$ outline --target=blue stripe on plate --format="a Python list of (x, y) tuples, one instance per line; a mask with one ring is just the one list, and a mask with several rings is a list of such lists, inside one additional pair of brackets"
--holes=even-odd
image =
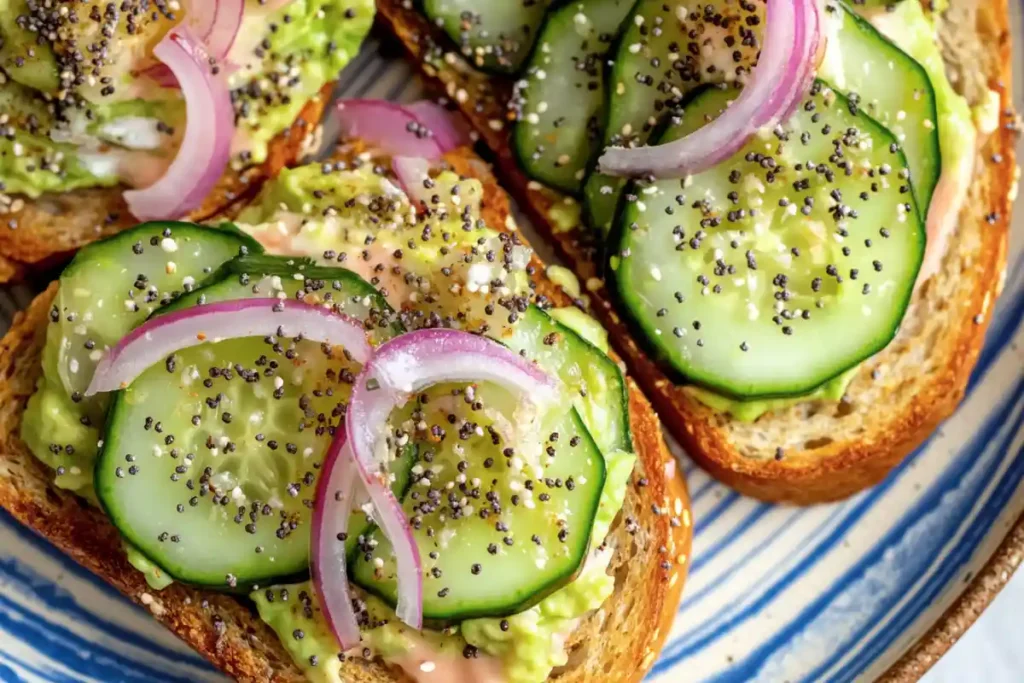
[[(146, 637), (123, 627), (115, 622), (102, 618), (93, 610), (85, 609), (71, 596), (66, 594), (57, 586), (26, 567), (20, 567), (14, 562), (3, 560), (0, 564), (0, 573), (4, 584), (17, 588), (17, 600), (0, 593), (0, 607), (15, 612), (27, 612), (31, 610), (23, 605), (26, 600), (31, 603), (45, 605), (47, 609), (58, 613), (70, 623), (87, 626), (93, 629), (92, 633), (101, 634), (112, 639), (125, 650), (146, 654), (154, 666), (173, 665), (178, 668), (190, 666), (206, 669), (209, 664), (195, 652), (168, 649)], [(117, 593), (117, 603), (127, 608), (137, 610), (140, 616), (149, 619), (149, 615)], [(83, 636), (77, 636), (78, 641), (95, 646), (96, 642)]]
[(6, 655), (0, 650), (0, 679), (6, 683), (21, 683), (24, 679), (12, 668), (3, 662), (8, 661)]
[[(106, 673), (115, 667), (126, 680), (144, 681), (166, 676), (166, 671), (143, 665), (133, 659), (115, 654), (108, 650), (97, 650), (94, 642), (86, 639), (60, 624), (48, 621), (41, 616), (19, 606), (6, 596), (0, 595), (0, 628), (8, 632), (20, 632), (24, 641), (31, 642), (33, 646), (80, 674), (98, 677), (101, 681)], [(189, 679), (165, 679), (187, 683)]]
[[(68, 595), (56, 585), (35, 574), (12, 558), (0, 558), (0, 575), (5, 583), (16, 581), (34, 591), (36, 599), (71, 616), (72, 620), (90, 624), (129, 645), (136, 646), (173, 661), (181, 661), (184, 657), (179, 650), (169, 650), (134, 632), (123, 628), (114, 622), (81, 607), (73, 597)], [(144, 610), (125, 598), (121, 593), (92, 572), (73, 562), (68, 563), (65, 555), (48, 541), (15, 521), (6, 511), (0, 509), (0, 523), (12, 530), (19, 536), (21, 541), (50, 557), (54, 562), (67, 565), (66, 571), (87, 582), (111, 598), (142, 614), (147, 614)], [(189, 650), (183, 659), (202, 665), (206, 665), (206, 660), (196, 653)]]
[(690, 571), (695, 574), (725, 550), (735, 543), (743, 542), (745, 532), (753, 527), (767, 514), (772, 510), (772, 506), (762, 504), (755, 506), (752, 512), (748, 513), (744, 519), (734, 526), (729, 534), (716, 542), (711, 546), (702, 550), (699, 556), (695, 557), (690, 567)]
[[(706, 587), (696, 592), (684, 592), (684, 598), (679, 611), (681, 613), (699, 603), (702, 598), (716, 590), (720, 584), (733, 577), (736, 573), (755, 560), (766, 550), (770, 548), (770, 544), (766, 543), (753, 544), (751, 550), (732, 564), (712, 580), (707, 582)], [(802, 516), (799, 510), (795, 510), (788, 517), (785, 522), (775, 530), (776, 535), (781, 535), (791, 528)], [(837, 513), (832, 514), (809, 537), (815, 538), (821, 530), (827, 527)], [(700, 567), (691, 574), (691, 578), (699, 571)], [(769, 575), (775, 573), (770, 571)]]
[(695, 504), (701, 500), (706, 495), (715, 491), (721, 490), (721, 485), (715, 480), (710, 478), (705, 482), (691, 494), (691, 504)]
[(892, 478), (881, 484), (861, 499), (851, 513), (840, 520), (839, 524), (833, 527), (823, 542), (816, 546), (812, 552), (793, 565), (778, 579), (765, 588), (756, 592), (753, 597), (742, 601), (742, 607), (728, 612), (704, 624), (691, 635), (680, 638), (670, 643), (652, 670), (653, 675), (661, 674), (685, 657), (691, 656), (716, 640), (727, 634), (744, 622), (754, 617), (785, 588), (798, 577), (808, 571), (821, 557), (824, 551), (841, 541), (846, 531), (857, 522), (860, 515), (896, 481)]
[[(972, 524), (967, 535), (943, 563), (941, 571), (917, 595), (912, 603), (906, 606), (884, 631), (869, 642), (855, 661), (844, 670), (844, 680), (851, 680), (892, 643), (932, 602), (966, 564), (1006, 505), (1011, 496), (1017, 491), (1024, 473), (1024, 447), (1016, 451), (1010, 472), (1000, 480), (998, 488)], [(1023, 420), (1019, 416), (1014, 425), (1014, 429), (1019, 431)]]
[(742, 498), (735, 491), (728, 491), (714, 507), (709, 511), (700, 516), (695, 522), (694, 529), (694, 534), (699, 534), (710, 527), (728, 510), (738, 501)]
[[(997, 412), (990, 415), (982, 429), (974, 435), (969, 446), (958, 455), (955, 466), (945, 472), (940, 482), (910, 508), (897, 525), (840, 580), (809, 605), (798, 617), (779, 630), (768, 643), (753, 651), (743, 660), (733, 664), (728, 673), (714, 680), (725, 681), (740, 681), (752, 679), (771, 656), (808, 626), (809, 622), (819, 615), (852, 583), (878, 564), (886, 551), (903, 540), (910, 526), (922, 518), (925, 513), (935, 508), (940, 499), (961, 484), (965, 477), (973, 477), (982, 483), (986, 481), (982, 474), (988, 474), (989, 470), (971, 472), (977, 464), (979, 454), (989, 444), (994, 433), (1003, 432), (1004, 436), (998, 442), (1001, 447), (1015, 437), (1020, 427), (1022, 416), (1020, 409), (1024, 404), (1024, 381), (1017, 383), (1009, 398)], [(887, 591), (888, 598), (873, 614), (885, 615), (904, 596), (902, 590)], [(915, 578), (924, 568), (918, 566), (927, 560), (928, 547), (920, 548), (914, 564), (909, 567), (908, 575)], [(868, 624), (837, 650), (841, 654), (875, 625), (875, 620), (869, 619)], [(821, 666), (809, 673), (805, 680), (813, 681), (827, 667)], [(1016, 419), (1010, 422), (1010, 429), (1006, 427), (1009, 415), (1017, 413)], [(947, 538), (945, 530), (936, 532), (935, 538)], [(907, 612), (915, 615), (920, 612), (907, 608)], [(890, 636), (898, 633), (890, 630)]]

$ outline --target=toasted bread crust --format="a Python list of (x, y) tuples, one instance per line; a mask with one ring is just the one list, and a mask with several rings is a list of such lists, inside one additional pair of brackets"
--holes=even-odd
[[(743, 493), (765, 500), (809, 504), (842, 499), (883, 479), (890, 470), (923, 441), (954, 411), (963, 395), (988, 325), (990, 308), (1002, 285), (1008, 242), (1011, 186), (1014, 182), (1014, 133), (1002, 124), (1009, 122), (1005, 114), (1000, 115), (1000, 129), (987, 141), (972, 194), (961, 216), (961, 232), (977, 233), (977, 246), (963, 257), (962, 286), (947, 305), (957, 313), (947, 326), (951, 332), (935, 346), (935, 357), (943, 359), (942, 368), (896, 410), (872, 416), (867, 431), (809, 448), (785, 449), (777, 458), (745, 456), (730, 434), (729, 420), (695, 400), (682, 386), (672, 381), (632, 338), (631, 331), (613, 307), (611, 294), (599, 278), (596, 265), (578, 230), (559, 231), (549, 218), (551, 206), (565, 199), (530, 180), (520, 171), (512, 149), (506, 107), (512, 83), (471, 70), (454, 52), (443, 50), (444, 41), (421, 15), (401, 0), (377, 0), (378, 15), (427, 75), (442, 85), (447, 96), (457, 103), (494, 156), (506, 182), (545, 239), (551, 242), (585, 285), (594, 311), (608, 330), (617, 347), (673, 435), (699, 463), (715, 477)], [(964, 65), (968, 68), (984, 68), (989, 84), (1000, 93), (1003, 112), (1011, 111), (1009, 38), (1007, 0), (979, 3), (977, 27), (960, 27), (956, 30), (977, 30), (992, 58), (990, 64)], [(864, 364), (855, 382), (870, 384), (873, 371), (886, 361), (888, 349)], [(974, 3), (978, 0), (953, 0), (953, 6)]]
[[(0, 214), (0, 279), (0, 283), (8, 282), (31, 271), (38, 271), (58, 265), (70, 258), (74, 251), (88, 243), (115, 233), (139, 223), (130, 213), (122, 196), (124, 187), (84, 189), (66, 193), (50, 193), (36, 200), (18, 200), (24, 206), (17, 211)], [(267, 160), (261, 165), (238, 170), (230, 167), (201, 206), (189, 215), (190, 220), (201, 221), (220, 213), (229, 205), (246, 196), (266, 179), (274, 177), (280, 170), (297, 162), (305, 149), (305, 142), (318, 123), (334, 87), (334, 82), (324, 85), (319, 94), (307, 103), (291, 126), (270, 141)]]
[[(38, 379), (49, 310), (57, 290), (55, 282), (20, 315), (0, 344), (0, 506), (139, 604), (146, 605), (158, 620), (226, 673), (241, 681), (299, 682), (305, 679), (273, 632), (243, 602), (226, 595), (175, 584), (157, 594), (147, 587), (142, 575), (127, 563), (117, 530), (103, 514), (52, 483), (53, 473), (33, 457), (19, 436), (22, 413)], [(662, 438), (657, 416), (632, 381), (629, 385), (631, 427), (639, 461), (630, 484), (623, 515), (630, 515), (642, 531), (630, 539), (620, 518), (613, 531), (616, 547), (611, 566), (621, 580), (615, 593), (599, 611), (587, 617), (569, 640), (572, 662), (556, 678), (575, 683), (606, 681), (639, 681), (654, 659), (670, 629), (685, 578), (692, 532), (686, 487)], [(509, 212), (508, 199), (490, 174), (489, 168), (465, 149), (450, 156), (449, 161), (460, 173), (480, 178), (485, 184), (484, 215), (490, 225), (504, 226)], [(342, 676), (353, 683), (378, 683), (409, 680), (400, 672), (379, 663), (348, 658), (343, 666)], [(542, 276), (538, 268), (539, 291), (557, 303), (568, 305), (567, 297)]]
[(15, 282), (21, 280), (24, 276), (24, 265), (14, 261), (12, 261), (0, 255), (0, 284), (10, 282)]

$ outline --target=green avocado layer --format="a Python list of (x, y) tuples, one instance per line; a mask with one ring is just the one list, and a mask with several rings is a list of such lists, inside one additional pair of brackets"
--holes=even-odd
[[(228, 80), (238, 102), (239, 126), (234, 148), (246, 162), (260, 163), (266, 160), (269, 141), (292, 124), (305, 105), (357, 55), (363, 40), (372, 26), (375, 10), (373, 0), (294, 0), (269, 16), (259, 11), (259, 0), (247, 0), (247, 11), (236, 43), (228, 59), (240, 65)], [(261, 47), (264, 39), (272, 46), (269, 51)]]

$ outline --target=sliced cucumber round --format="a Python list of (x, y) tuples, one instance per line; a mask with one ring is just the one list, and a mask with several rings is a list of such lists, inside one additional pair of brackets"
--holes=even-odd
[(502, 343), (533, 361), (547, 372), (559, 378), (571, 397), (585, 424), (603, 453), (619, 450), (629, 452), (633, 451), (629, 420), (628, 395), (625, 381), (619, 366), (606, 354), (535, 306), (531, 306), (518, 322), (512, 327), (511, 333), (496, 338)]
[[(801, 108), (785, 126), (760, 132), (736, 155), (712, 169), (690, 177), (634, 186), (637, 200), (626, 204), (619, 221), (618, 251), (610, 263), (618, 296), (652, 348), (688, 379), (733, 397), (748, 399), (805, 394), (885, 347), (893, 338), (905, 312), (923, 256), (926, 234), (909, 185), (906, 159), (892, 134), (819, 80)], [(665, 142), (687, 135), (718, 115), (736, 95), (736, 91), (714, 88), (702, 94), (687, 107), (686, 116), (660, 139)]]
[[(485, 409), (469, 411), (462, 387), (438, 386), (426, 393), (427, 402), (417, 406), (415, 417), (447, 430), (434, 447), (420, 443), (420, 460), (413, 469), (413, 484), (403, 502), (424, 564), (424, 619), (437, 626), (483, 616), (505, 616), (525, 610), (575, 577), (585, 558), (605, 476), (605, 460), (574, 408), (569, 409), (542, 438), (540, 476), (517, 454), (523, 444), (504, 443), (485, 411), (496, 403), (507, 405), (517, 400), (491, 385), (476, 386), (473, 400), (483, 402)], [(397, 586), (393, 551), (389, 540), (376, 530), (351, 559), (351, 580), (393, 605), (397, 602)]]
[[(832, 1), (827, 4), (825, 13), (829, 44), (818, 75), (845, 95), (850, 101), (892, 132), (903, 149), (908, 161), (914, 193), (922, 213), (926, 214), (941, 172), (942, 162), (940, 150), (936, 98), (932, 83), (923, 67), (844, 3)], [(879, 1), (872, 6), (887, 4)]]
[(459, 45), (461, 53), (475, 68), (501, 73), (518, 73), (531, 51), (546, 10), (552, 0), (493, 0), (487, 3), (476, 0), (422, 0), (423, 9), (427, 17), (436, 25), (440, 27)]
[(242, 254), (259, 254), (264, 250), (257, 242), (229, 224), (215, 228), (188, 223), (155, 222), (144, 224), (84, 247), (61, 274), (59, 290), (51, 318), (60, 336), (57, 367), (60, 380), (68, 394), (95, 424), (101, 424), (109, 399), (107, 395), (82, 398), (103, 351), (111, 347), (155, 310), (205, 283), (222, 263)]
[(515, 99), (520, 110), (513, 134), (513, 144), (522, 168), (529, 177), (568, 193), (579, 194), (590, 159), (600, 150), (605, 114), (605, 61), (621, 26), (636, 0), (584, 0), (580, 2), (570, 2), (550, 12), (540, 32), (538, 42), (517, 89)]
[[(435, 623), (449, 623), (477, 616), (502, 616), (522, 611), (572, 579), (584, 559), (596, 508), (605, 477), (604, 453), (616, 450), (632, 452), (625, 381), (617, 365), (605, 354), (534, 306), (528, 309), (501, 341), (561, 380), (574, 406), (554, 418), (555, 425), (543, 430), (544, 448), (555, 454), (541, 477), (528, 484), (504, 450), (510, 446), (492, 435), (493, 413), (466, 412), (464, 400), (453, 401), (449, 387), (431, 389), (423, 409), (426, 424), (439, 422), (448, 435), (441, 443), (420, 444), (420, 458), (404, 506), (411, 519), (420, 516), (416, 538), (426, 565), (426, 617)], [(351, 560), (353, 581), (393, 604), (397, 598), (390, 544), (375, 530)], [(492, 387), (477, 390), (487, 407), (511, 416), (516, 400)], [(452, 425), (450, 415), (477, 423), (484, 434), (473, 433), (463, 440)], [(421, 507), (431, 488), (446, 490), (439, 506), (426, 515)], [(473, 513), (453, 515), (453, 507)], [(455, 500), (447, 494), (458, 490)], [(497, 501), (500, 514), (491, 504)]]
[[(730, 0), (712, 0), (690, 6), (661, 0), (640, 0), (623, 26), (608, 78), (607, 126), (604, 131), (605, 145), (634, 146), (645, 144), (667, 115), (678, 110), (689, 93), (702, 84), (732, 82), (755, 62), (759, 43), (753, 32), (763, 14), (763, 4)], [(587, 178), (584, 190), (587, 223), (604, 235), (611, 229), (626, 181), (594, 172)]]
[[(150, 368), (116, 396), (107, 422), (107, 436), (96, 468), (96, 490), (101, 503), (124, 537), (167, 573), (180, 581), (218, 588), (242, 587), (304, 572), (309, 562), (309, 524), (320, 463), (333, 433), (343, 419), (351, 381), (359, 368), (338, 352), (311, 341), (273, 337), (228, 340), (187, 349)], [(221, 269), (222, 279), (174, 303), (178, 307), (249, 297), (279, 296), (332, 305), (366, 321), (368, 330), (382, 339), (400, 329), (385, 302), (370, 285), (347, 270), (315, 267), (294, 259), (263, 257), (237, 260)], [(404, 491), (414, 452), (407, 448), (392, 466), (395, 490)], [(357, 533), (367, 522), (353, 526)]]

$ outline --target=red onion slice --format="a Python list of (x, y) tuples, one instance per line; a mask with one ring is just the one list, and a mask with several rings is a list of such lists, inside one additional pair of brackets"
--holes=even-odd
[(140, 220), (157, 220), (177, 218), (198, 207), (215, 186), (228, 166), (232, 138), (234, 134), (234, 113), (229, 90), (223, 78), (212, 72), (208, 53), (187, 26), (173, 29), (156, 47), (153, 53), (171, 70), (182, 85), (186, 106), (186, 130), (176, 157), (162, 177), (146, 189), (125, 191), (124, 197), (133, 215)]
[(623, 176), (679, 177), (700, 172), (725, 160), (737, 152), (758, 129), (784, 120), (803, 96), (814, 69), (806, 66), (812, 55), (809, 45), (819, 45), (821, 28), (815, 5), (820, 0), (768, 0), (764, 45), (754, 72), (739, 96), (717, 119), (684, 138), (662, 145), (631, 148), (614, 147), (607, 149), (599, 160), (600, 171), (610, 175)]
[[(184, 23), (205, 47), (209, 57), (223, 63), (231, 51), (240, 30), (245, 10), (245, 0), (193, 0), (187, 4), (187, 12)], [(147, 77), (153, 80), (163, 87), (172, 88), (180, 88), (178, 79), (166, 64), (158, 64), (141, 72)]]
[(343, 137), (360, 139), (390, 155), (402, 155), (424, 158), (431, 161), (440, 159), (445, 151), (438, 142), (412, 113), (404, 107), (395, 103), (379, 100), (351, 99), (339, 101), (334, 110), (334, 117), (338, 121)]
[[(404, 622), (417, 630), (422, 629), (423, 589), (422, 562), (414, 536), (401, 504), (390, 489), (389, 475), (379, 467), (370, 450), (369, 460), (361, 461), (352, 449), (357, 472), (367, 492), (374, 511), (374, 519), (391, 543), (396, 556), (398, 592), (397, 616)], [(346, 416), (346, 431), (352, 423), (352, 416)], [(375, 426), (381, 430), (385, 428), (383, 422)]]
[(458, 114), (449, 111), (437, 103), (427, 100), (421, 100), (410, 104), (406, 107), (432, 134), (446, 153), (457, 148), (472, 144), (469, 128), (464, 119)]
[(329, 626), (344, 650), (357, 646), (361, 640), (356, 613), (352, 605), (352, 597), (347, 576), (347, 561), (344, 538), (347, 533), (351, 514), (356, 504), (355, 500), (362, 486), (351, 450), (347, 447), (344, 429), (338, 429), (328, 451), (321, 472), (316, 494), (311, 537), (311, 573), (321, 608)]
[(143, 371), (175, 352), (205, 343), (245, 337), (277, 335), (279, 330), (326, 344), (343, 346), (356, 362), (365, 363), (373, 352), (361, 322), (329, 309), (297, 301), (272, 298), (258, 298), (220, 302), (183, 309), (147, 321), (120, 340), (98, 364), (85, 395), (123, 389)]
[(173, 72), (164, 64), (157, 64), (142, 71), (141, 74), (153, 81), (162, 88), (177, 89), (181, 89), (178, 81)]
[(480, 336), (454, 330), (436, 329), (417, 331), (400, 336), (380, 346), (356, 379), (347, 414), (346, 425), (347, 438), (361, 477), (379, 516), (376, 520), (391, 541), (395, 551), (398, 577), (398, 602), (396, 613), (403, 622), (417, 629), (422, 628), (422, 568), (418, 548), (403, 510), (391, 491), (382, 459), (377, 457), (377, 449), (392, 411), (405, 403), (413, 395), (432, 385), (448, 382), (493, 382), (522, 395), (536, 405), (550, 405), (559, 401), (560, 391), (557, 382), (527, 360), (498, 343)]
[(240, 29), (245, 10), (245, 0), (192, 0), (188, 5), (186, 20), (189, 26), (207, 47), (211, 57), (221, 61), (226, 58), (235, 42)]
[(799, 106), (803, 97), (809, 90), (819, 64), (824, 55), (822, 48), (824, 40), (822, 11), (818, 0), (810, 0), (806, 21), (798, 21), (795, 43), (798, 51), (794, 53), (794, 60), (799, 59), (799, 68), (788, 72), (786, 80), (776, 92), (776, 96), (768, 106), (769, 110), (778, 108), (780, 112), (777, 118), (770, 120), (769, 124), (781, 123), (789, 119)]
[(425, 159), (417, 157), (395, 156), (392, 160), (392, 169), (407, 196), (416, 204), (424, 205), (429, 201), (431, 192), (424, 185), (424, 180), (429, 178), (430, 163)]
[(393, 157), (392, 168), (406, 194), (417, 204), (426, 204), (430, 197), (423, 185), (423, 180), (427, 177), (431, 163), (438, 160), (449, 151), (471, 143), (466, 124), (459, 118), (434, 102), (423, 100), (404, 106), (382, 100), (344, 100), (338, 103), (335, 112), (343, 137), (358, 138), (382, 150)]

